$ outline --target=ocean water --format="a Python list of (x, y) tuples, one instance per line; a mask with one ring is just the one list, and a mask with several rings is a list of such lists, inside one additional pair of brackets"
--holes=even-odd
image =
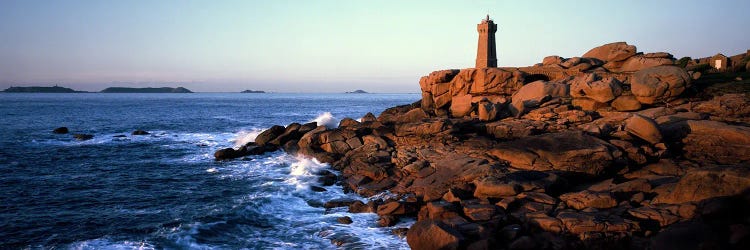
[[(416, 94), (111, 94), (0, 94), (0, 230), (0, 249), (32, 248), (49, 249), (325, 249), (337, 248), (388, 249), (408, 248), (405, 240), (392, 234), (391, 229), (409, 226), (409, 220), (390, 228), (380, 228), (375, 225), (376, 214), (350, 214), (343, 208), (328, 210), (314, 205), (336, 198), (364, 198), (344, 193), (340, 186), (326, 187), (326, 192), (312, 192), (309, 185), (317, 185), (316, 172), (330, 167), (310, 159), (296, 158), (279, 151), (227, 162), (215, 162), (212, 155), (215, 150), (252, 141), (259, 131), (272, 125), (316, 120), (322, 123), (335, 124), (343, 117), (359, 118), (370, 111), (377, 115), (386, 108), (416, 101), (421, 97)], [(72, 138), (73, 133), (94, 134), (93, 140), (77, 141)], [(335, 222), (340, 216), (350, 216), (355, 223), (345, 225)], [(52, 129), (63, 126), (68, 127), (71, 134), (52, 134)], [(136, 129), (149, 131), (151, 135), (139, 136), (129, 135)], [(332, 239), (344, 244), (340, 246), (332, 245)]]

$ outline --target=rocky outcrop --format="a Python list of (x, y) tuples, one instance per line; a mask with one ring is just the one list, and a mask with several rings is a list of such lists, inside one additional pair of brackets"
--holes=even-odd
[(622, 61), (628, 59), (636, 54), (636, 47), (632, 45), (629, 45), (625, 42), (616, 42), (614, 43), (606, 44), (592, 49), (585, 53), (582, 57), (587, 58), (595, 58), (607, 62), (613, 62)]
[(750, 162), (750, 128), (743, 126), (733, 126), (721, 122), (701, 120), (689, 120), (684, 122), (683, 130), (685, 128), (689, 131), (686, 137), (682, 141), (684, 144), (685, 158), (703, 162), (712, 162), (718, 164), (740, 164)]
[(526, 137), (501, 144), (490, 150), (490, 154), (501, 160), (508, 162), (511, 167), (519, 169), (543, 171), (549, 171), (553, 170), (597, 175), (603, 173), (611, 167), (616, 160), (615, 156), (620, 154), (616, 148), (603, 140), (578, 132), (565, 132)]
[[(601, 45), (589, 51), (581, 57), (565, 58), (554, 56), (545, 57), (542, 63), (532, 67), (512, 68), (491, 68), (451, 70), (436, 71), (420, 79), (422, 94), (421, 106), (426, 112), (440, 116), (448, 114), (452, 117), (472, 117), (487, 121), (492, 121), (504, 118), (509, 115), (517, 117), (543, 105), (547, 101), (571, 97), (573, 106), (590, 111), (611, 108), (621, 111), (635, 111), (654, 104), (674, 101), (683, 92), (690, 87), (693, 76), (683, 68), (675, 66), (673, 55), (664, 52), (648, 53), (637, 53), (635, 46), (622, 42)], [(509, 100), (511, 105), (502, 105)]]
[(669, 102), (676, 98), (686, 90), (690, 85), (692, 79), (684, 69), (674, 66), (659, 66), (638, 71), (633, 76), (631, 82), (631, 90), (636, 99), (643, 104), (653, 104), (659, 102)]
[(622, 90), (621, 83), (617, 79), (610, 77), (596, 80), (597, 75), (592, 73), (583, 77), (576, 78), (570, 85), (570, 93), (572, 97), (581, 98), (588, 98), (601, 103), (606, 103), (613, 100), (622, 94)]
[[(407, 217), (417, 220), (406, 232), (406, 240), (413, 249), (595, 249), (612, 248), (657, 249), (669, 242), (685, 240), (721, 249), (743, 249), (750, 236), (743, 228), (750, 228), (750, 180), (747, 165), (750, 160), (750, 99), (746, 93), (711, 96), (696, 90), (709, 81), (695, 80), (685, 69), (669, 65), (673, 57), (666, 53), (638, 53), (632, 45), (617, 43), (596, 48), (580, 58), (546, 57), (540, 67), (467, 69), (436, 71), (421, 79), (422, 101), (387, 109), (378, 116), (367, 114), (360, 121), (343, 118), (336, 129), (314, 124), (275, 126), (261, 133), (255, 141), (237, 149), (229, 148), (215, 152), (218, 160), (281, 149), (329, 163), (333, 170), (319, 175), (320, 186), (339, 184), (346, 190), (368, 197), (369, 201), (335, 200), (323, 204), (324, 208), (345, 207), (352, 213), (368, 212), (378, 214), (377, 226), (392, 226)], [(315, 186), (314, 190), (323, 191), (328, 188)]]
[(665, 65), (674, 65), (675, 62), (671, 55), (664, 53), (663, 57), (658, 57), (657, 53), (650, 53), (652, 54), (640, 55), (631, 57), (624, 61), (620, 68), (615, 70), (622, 72), (634, 72), (653, 67)]
[(525, 85), (511, 96), (512, 101), (510, 107), (510, 111), (516, 116), (521, 115), (531, 109), (538, 107), (545, 102), (550, 100), (555, 97), (568, 97), (570, 90), (570, 85), (541, 81), (535, 81), (535, 82)]
[(654, 198), (653, 203), (679, 204), (689, 202), (697, 202), (711, 198), (735, 195), (740, 194), (750, 188), (750, 170), (745, 166), (737, 166), (735, 167), (717, 167), (705, 169), (699, 169), (693, 170), (684, 176), (668, 191), (660, 194)]
[(416, 223), (411, 227), (407, 233), (407, 240), (411, 248), (417, 250), (446, 249), (458, 249), (461, 241), (463, 238), (460, 233), (448, 226), (440, 222), (425, 220)]
[(437, 71), (425, 76), (420, 79), (420, 86), (422, 90), (422, 108), (431, 113), (443, 114), (449, 110), (454, 117), (461, 117), (469, 115), (474, 111), (474, 107), (482, 98), (489, 97), (486, 101), (491, 101), (496, 99), (500, 96), (510, 96), (523, 86), (524, 74), (518, 70), (513, 71), (499, 68), (483, 68), (479, 69), (471, 68), (470, 69)]

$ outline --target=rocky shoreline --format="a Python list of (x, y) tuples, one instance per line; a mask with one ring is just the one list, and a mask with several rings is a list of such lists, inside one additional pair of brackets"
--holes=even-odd
[[(547, 57), (538, 69), (492, 68), (435, 71), (420, 80), (423, 98), (419, 102), (387, 109), (377, 117), (369, 113), (359, 121), (348, 118), (342, 120), (337, 128), (327, 128), (314, 123), (274, 126), (264, 131), (252, 142), (238, 149), (228, 148), (215, 152), (216, 160), (225, 160), (282, 149), (289, 153), (307, 156), (329, 164), (342, 174), (321, 173), (321, 185), (330, 185), (338, 181), (347, 189), (367, 197), (390, 191), (392, 198), (372, 200), (367, 204), (357, 201), (329, 201), (324, 207), (348, 206), (351, 212), (370, 212), (379, 214), (378, 225), (389, 227), (405, 216), (418, 219), (412, 228), (394, 231), (405, 235), (412, 249), (748, 249), (750, 245), (750, 102), (744, 73), (722, 73), (691, 71), (677, 65), (668, 53), (637, 53), (634, 46), (616, 42), (593, 49), (580, 58)], [(546, 67), (559, 68), (556, 74), (534, 82), (534, 73)], [(739, 77), (728, 81), (720, 91), (713, 90), (718, 75)]]

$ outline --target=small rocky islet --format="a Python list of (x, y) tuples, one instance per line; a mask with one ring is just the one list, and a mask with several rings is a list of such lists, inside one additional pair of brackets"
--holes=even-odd
[(360, 121), (345, 117), (336, 128), (327, 128), (314, 123), (274, 126), (262, 132), (255, 141), (236, 149), (228, 148), (214, 153), (218, 161), (282, 149), (291, 154), (313, 157), (340, 172), (338, 178), (330, 172), (320, 174), (329, 186), (336, 180), (349, 191), (368, 197), (388, 191), (395, 196), (385, 199), (372, 198), (368, 203), (350, 200), (332, 200), (323, 207), (349, 207), (349, 211), (377, 213), (379, 226), (391, 226), (404, 217), (417, 219), (410, 229), (393, 230), (405, 236), (412, 249), (695, 249), (746, 249), (750, 244), (750, 102), (748, 73), (716, 70), (694, 63), (682, 65), (668, 53), (637, 53), (635, 46), (624, 43), (612, 43), (595, 48), (578, 58), (547, 57), (538, 65), (522, 68), (476, 68), (436, 71), (421, 78), (422, 99), (414, 103), (387, 109), (377, 117), (368, 112)]

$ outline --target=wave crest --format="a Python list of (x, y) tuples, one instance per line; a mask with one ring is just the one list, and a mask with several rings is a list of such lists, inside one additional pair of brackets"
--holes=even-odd
[(335, 118), (330, 112), (324, 112), (310, 122), (316, 122), (318, 126), (325, 126), (325, 127), (330, 129), (335, 128), (337, 128), (339, 123), (339, 119)]
[(250, 142), (254, 142), (256, 138), (262, 131), (262, 130), (257, 129), (253, 129), (249, 131), (247, 131), (243, 130), (237, 133), (237, 136), (232, 140), (234, 144), (234, 148), (237, 149), (246, 144)]

